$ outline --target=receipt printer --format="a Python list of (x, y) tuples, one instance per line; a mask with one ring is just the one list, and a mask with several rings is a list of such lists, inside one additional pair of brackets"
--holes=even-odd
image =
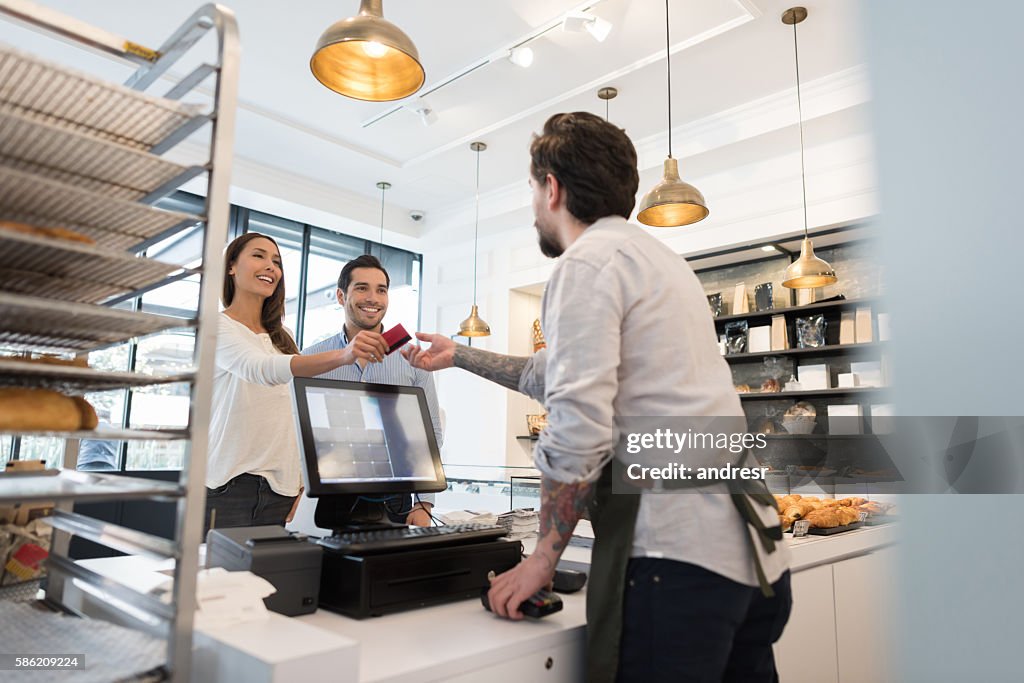
[(277, 591), (263, 600), (267, 608), (289, 617), (313, 613), (318, 607), (322, 554), (320, 546), (310, 543), (301, 535), (293, 535), (280, 526), (254, 526), (210, 530), (207, 539), (207, 567), (224, 567), (230, 571), (250, 571), (272, 583)]

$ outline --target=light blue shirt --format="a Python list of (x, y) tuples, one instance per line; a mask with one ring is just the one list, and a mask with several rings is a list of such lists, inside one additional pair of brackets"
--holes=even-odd
[[(430, 372), (412, 367), (400, 352), (397, 350), (385, 356), (381, 362), (366, 364), (365, 368), (361, 368), (358, 363), (342, 366), (317, 376), (318, 379), (340, 380), (392, 385), (421, 387), (424, 391), (426, 403), (439, 449), (443, 443), (443, 435), (440, 418), (440, 413), (435, 386)], [(348, 339), (344, 331), (303, 349), (301, 354), (306, 355), (341, 349), (348, 345)], [(418, 496), (420, 501), (434, 503), (434, 494), (426, 493)]]

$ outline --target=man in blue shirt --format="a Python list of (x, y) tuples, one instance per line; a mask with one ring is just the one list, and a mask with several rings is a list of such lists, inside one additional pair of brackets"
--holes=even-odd
[[(83, 471), (114, 471), (119, 469), (120, 441), (88, 439), (81, 441), (76, 468)], [(96, 408), (100, 427), (111, 427), (111, 408), (97, 403)]]
[[(382, 321), (387, 310), (390, 278), (380, 261), (372, 255), (364, 254), (348, 262), (341, 271), (338, 282), (337, 299), (345, 312), (345, 322), (341, 332), (323, 341), (303, 349), (302, 354), (312, 354), (351, 346), (357, 359), (354, 364), (340, 366), (318, 378), (407, 386), (417, 386), (423, 388), (438, 445), (444, 443), (436, 393), (431, 373), (412, 367), (400, 352), (381, 356), (375, 350), (386, 345), (381, 334), (383, 330)], [(398, 494), (385, 497), (392, 521), (427, 527), (431, 522), (430, 513), (434, 500), (434, 494), (420, 494), (415, 505), (408, 494)], [(360, 353), (369, 349), (369, 355)]]

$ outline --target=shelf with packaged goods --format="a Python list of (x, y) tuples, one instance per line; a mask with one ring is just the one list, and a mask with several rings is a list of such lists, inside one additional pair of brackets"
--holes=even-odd
[(761, 311), (752, 311), (745, 313), (725, 315), (712, 318), (717, 326), (728, 322), (757, 319), (765, 319), (770, 320), (772, 316), (780, 315), (789, 316), (797, 316), (807, 313), (819, 313), (831, 310), (848, 309), (866, 306), (874, 306), (881, 303), (882, 299), (874, 297), (867, 298), (845, 299), (818, 302), (804, 305)]
[(839, 344), (816, 347), (796, 348), (750, 353), (728, 354), (723, 356), (728, 362), (733, 363), (758, 360), (766, 357), (779, 356), (811, 357), (822, 356), (844, 356), (864, 352), (864, 354), (882, 352), (885, 342), (868, 342), (856, 344)]

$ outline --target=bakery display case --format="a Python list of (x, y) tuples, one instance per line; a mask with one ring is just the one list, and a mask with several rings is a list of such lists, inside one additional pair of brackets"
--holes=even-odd
[[(239, 38), (233, 12), (219, 5), (203, 5), (158, 48), (150, 48), (24, 0), (0, 0), (0, 20), (25, 26), (78, 47), (111, 56), (134, 70), (123, 86), (0, 42), (0, 311), (0, 439), (48, 436), (64, 439), (63, 467), (0, 475), (0, 506), (53, 505), (53, 514), (45, 519), (54, 529), (46, 567), (45, 602), (58, 611), (25, 611), (20, 603), (33, 598), (33, 585), (0, 601), (0, 612), (25, 622), (22, 638), (33, 639), (44, 631), (71, 653), (101, 646), (120, 652), (120, 643), (131, 640), (140, 656), (115, 659), (129, 662), (136, 670), (106, 670), (92, 658), (93, 674), (119, 680), (147, 671), (156, 678), (189, 679), (196, 578), (205, 494), (204, 482), (223, 247), (228, 237), (230, 172), (239, 62)], [(188, 418), (185, 426), (165, 429), (99, 428), (96, 410), (81, 396), (91, 392), (144, 388), (166, 384), (188, 385)], [(184, 463), (177, 481), (165, 482), (75, 470), (81, 439), (185, 443)], [(67, 557), (72, 535), (127, 553), (175, 560), (175, 569), (165, 599), (139, 592), (88, 570)], [(87, 354), (167, 331), (189, 329), (195, 337), (191, 368), (168, 374), (89, 368)], [(172, 540), (95, 519), (75, 509), (74, 502), (169, 500), (176, 508)], [(139, 628), (130, 635), (60, 614), (75, 611), (64, 599), (73, 581), (76, 590), (97, 591)], [(199, 283), (199, 307), (189, 318), (140, 311), (140, 296), (187, 279)], [(185, 230), (202, 230), (202, 256), (198, 263), (185, 264), (146, 257), (147, 249)], [(155, 203), (197, 177), (206, 181), (205, 203), (197, 214), (154, 207)], [(163, 155), (194, 133), (209, 131), (202, 159), (193, 165), (173, 162)], [(162, 95), (149, 94), (174, 66), (197, 61), (201, 63)], [(9, 651), (33, 652), (32, 641), (8, 642)]]

